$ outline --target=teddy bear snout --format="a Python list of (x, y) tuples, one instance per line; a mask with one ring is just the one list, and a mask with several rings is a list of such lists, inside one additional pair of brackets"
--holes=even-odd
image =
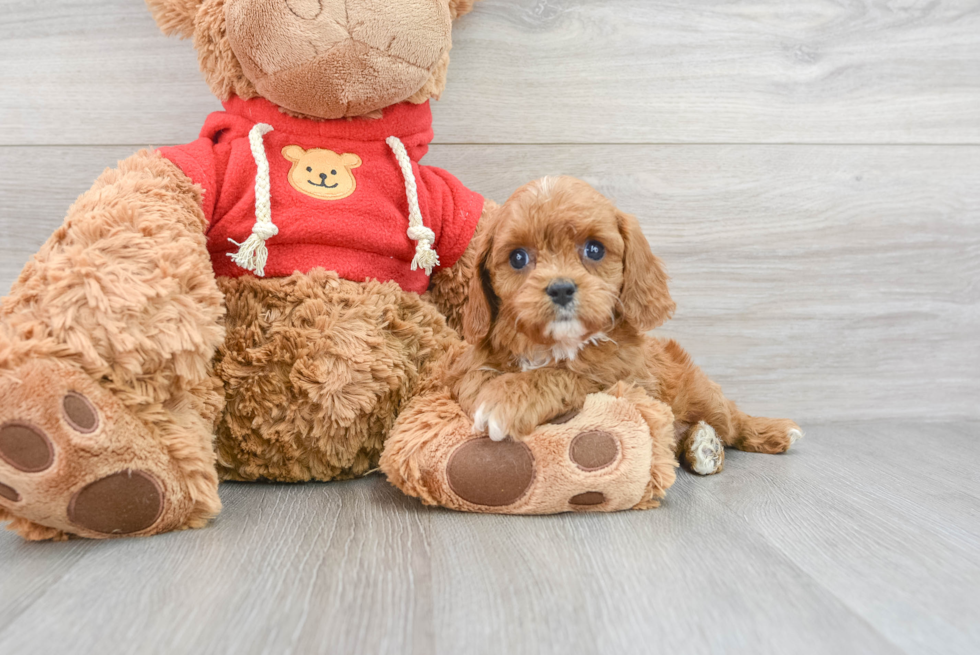
[(451, 21), (448, 3), (405, 0), (347, 0), (343, 2), (316, 0), (225, 0), (227, 38), (247, 78), (265, 98), (291, 111), (326, 119), (363, 115), (408, 99), (427, 83), (442, 63), (451, 46)]
[(322, 0), (285, 0), (285, 3), (290, 11), (296, 16), (305, 20), (314, 20), (323, 12)]

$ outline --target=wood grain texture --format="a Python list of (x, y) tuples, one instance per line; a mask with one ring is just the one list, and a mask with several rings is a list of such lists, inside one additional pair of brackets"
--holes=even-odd
[[(728, 453), (725, 472), (707, 480), (681, 473), (662, 510), (639, 513), (523, 518), (467, 515), (423, 508), (377, 478), (324, 485), (223, 485), (224, 512), (210, 528), (140, 540), (30, 544), (0, 533), (0, 653), (509, 653), (929, 653), (952, 655), (980, 653), (980, 485), (971, 466), (980, 453), (980, 90), (980, 0), (846, 1), (486, 0), (457, 25), (449, 88), (435, 108), (437, 143), (426, 163), (445, 167), (473, 188), (500, 201), (528, 179), (561, 172), (585, 178), (640, 218), (655, 250), (668, 263), (680, 311), (661, 333), (678, 339), (748, 412), (799, 418), (809, 436), (784, 457)], [(140, 0), (0, 0), (0, 294), (61, 221), (68, 206), (103, 170), (139, 147), (188, 142), (217, 103), (201, 79), (191, 44), (162, 37)]]
[[(210, 529), (170, 534), (157, 539), (128, 539), (105, 543), (74, 542), (69, 546), (86, 550), (84, 561), (59, 578), (53, 573), (35, 572), (38, 586), (47, 583), (44, 593), (36, 594), (0, 635), (0, 653), (49, 652), (98, 653), (124, 652), (213, 653), (306, 653), (429, 652), (433, 640), (430, 560), (423, 530), (428, 518), (395, 489), (376, 478), (348, 484), (314, 485), (225, 485), (222, 489), (225, 512)], [(50, 549), (48, 544), (24, 545), (6, 533), (0, 541), (8, 552), (15, 546), (36, 558)], [(0, 581), (4, 595), (16, 595), (26, 584), (19, 579)], [(66, 546), (53, 545), (52, 555)]]
[[(457, 25), (449, 87), (436, 109), (437, 138), (443, 143), (707, 143), (980, 143), (980, 1), (909, 2), (810, 0), (752, 2), (640, 0), (486, 0)], [(218, 106), (200, 77), (191, 44), (163, 38), (139, 0), (2, 0), (0, 30), (0, 144), (163, 144), (185, 142), (195, 136), (205, 113)]]
[(807, 456), (794, 459), (791, 466), (738, 453), (726, 460), (726, 466), (752, 467), (753, 475), (744, 477), (720, 475), (704, 482), (707, 491), (744, 519), (754, 533), (759, 534), (804, 572), (834, 593), (889, 640), (906, 651), (943, 654), (976, 652), (980, 643), (980, 607), (975, 600), (980, 568), (980, 485), (971, 473), (943, 457), (943, 453), (959, 458), (976, 450), (977, 430), (960, 426), (861, 422), (811, 431), (817, 436), (808, 445)]
[(926, 653), (968, 655), (980, 649), (980, 608), (974, 599), (980, 580), (977, 484), (940, 457), (921, 452), (922, 444), (942, 441), (965, 461), (980, 458), (980, 423), (930, 424), (887, 421), (811, 426), (807, 438), (785, 456), (766, 456), (729, 452), (724, 473), (704, 480), (682, 472), (661, 510), (610, 515), (567, 515), (535, 518), (469, 515), (422, 507), (375, 477), (348, 483), (297, 485), (227, 484), (221, 490), (226, 509), (211, 528), (139, 540), (26, 545), (11, 533), (0, 534), (0, 652), (314, 653), (653, 653)]
[[(524, 181), (560, 171), (586, 179), (641, 219), (650, 242), (667, 264), (679, 312), (661, 333), (678, 339), (714, 379), (750, 413), (793, 417), (803, 421), (879, 418), (901, 416), (931, 419), (980, 418), (980, 285), (980, 183), (980, 147), (874, 146), (436, 146), (426, 162), (449, 169), (476, 190), (500, 201)], [(66, 207), (102, 169), (130, 153), (127, 147), (40, 148), (48, 156), (56, 156), (63, 170), (55, 187), (37, 188), (33, 169), (17, 165), (40, 151), (30, 148), (0, 148), (0, 227), (7, 238), (0, 245), (0, 285), (6, 290), (22, 266), (60, 223)]]

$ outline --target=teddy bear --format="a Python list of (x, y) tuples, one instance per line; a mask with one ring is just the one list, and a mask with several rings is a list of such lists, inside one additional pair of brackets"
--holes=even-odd
[[(193, 38), (205, 80), (224, 107), (207, 118), (197, 141), (137, 153), (102, 174), (69, 210), (64, 222), (24, 269), (0, 307), (0, 518), (27, 540), (144, 536), (204, 526), (220, 511), (219, 480), (326, 481), (360, 477), (377, 468), (395, 419), (416, 398), (411, 421), (446, 426), (447, 411), (456, 426), (442, 442), (433, 434), (422, 451), (402, 443), (384, 456), (389, 477), (403, 490), (430, 489), (432, 475), (454, 481), (454, 492), (422, 499), (466, 510), (540, 513), (590, 507), (601, 477), (619, 490), (603, 510), (653, 505), (673, 479), (669, 410), (626, 387), (590, 397), (576, 418), (545, 424), (528, 444), (488, 445), (472, 436), (472, 422), (427, 383), (435, 368), (459, 351), (461, 311), (474, 267), (471, 243), (496, 206), (439, 169), (419, 164), (433, 138), (430, 103), (446, 86), (453, 21), (470, 11), (475, 0), (146, 0), (164, 34)], [(610, 456), (608, 439), (584, 438), (599, 426), (617, 433), (618, 449)], [(581, 465), (601, 460), (599, 470)]]

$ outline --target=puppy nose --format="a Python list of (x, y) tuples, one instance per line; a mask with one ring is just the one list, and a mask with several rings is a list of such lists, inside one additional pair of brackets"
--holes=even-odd
[(562, 307), (566, 306), (573, 301), (578, 286), (572, 281), (564, 279), (559, 279), (551, 282), (546, 290), (553, 303)]

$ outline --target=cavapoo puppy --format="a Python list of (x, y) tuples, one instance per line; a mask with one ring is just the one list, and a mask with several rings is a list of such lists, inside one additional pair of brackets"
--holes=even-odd
[(474, 276), (463, 318), (464, 335), (470, 346), (449, 370), (449, 385), (464, 411), (474, 418), (474, 429), (496, 440), (524, 438), (539, 425), (581, 408), (587, 394), (603, 391), (622, 381), (642, 387), (650, 396), (669, 405), (674, 412), (679, 460), (698, 473), (706, 475), (722, 470), (725, 445), (752, 452), (782, 453), (803, 433), (791, 420), (752, 417), (739, 410), (697, 366), (676, 342), (645, 335), (668, 319), (675, 308), (662, 262), (654, 256), (636, 218), (622, 212), (588, 184), (570, 177), (544, 178), (520, 188), (501, 208), (477, 239), (478, 274)]

